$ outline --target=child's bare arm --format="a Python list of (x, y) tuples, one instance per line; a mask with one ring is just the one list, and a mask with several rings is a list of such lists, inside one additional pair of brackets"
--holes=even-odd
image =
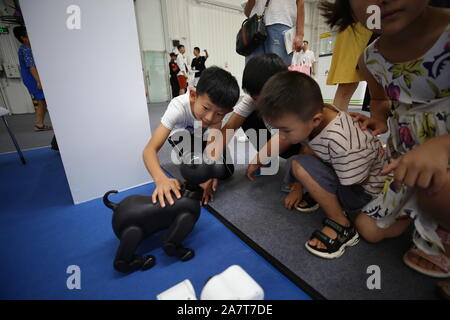
[(30, 72), (35, 80), (36, 80), (37, 83), (37, 87), (40, 89), (42, 89), (42, 87), (39, 75), (36, 67), (34, 66), (30, 67), (29, 68)]
[(364, 52), (360, 57), (358, 64), (360, 73), (368, 85), (371, 96), (370, 107), (371, 105), (371, 119), (363, 116), (359, 116), (353, 113), (352, 116), (360, 121), (360, 125), (361, 129), (366, 130), (367, 128), (371, 129), (374, 136), (388, 131), (387, 122), (391, 108), (391, 100), (387, 96), (383, 87), (379, 84), (368, 70), (364, 61)]
[[(246, 175), (251, 181), (255, 180), (255, 172), (265, 164), (269, 162), (271, 157), (282, 153), (288, 150), (291, 145), (290, 143), (284, 140), (279, 139), (279, 135), (276, 134), (266, 143), (256, 155), (250, 163), (247, 169)], [(278, 144), (278, 154), (273, 154), (272, 149), (272, 144), (276, 143)]]
[(161, 124), (160, 124), (153, 134), (143, 153), (143, 158), (147, 169), (155, 181), (156, 188), (152, 196), (153, 203), (156, 203), (157, 197), (162, 207), (165, 207), (164, 197), (168, 200), (171, 205), (174, 203), (171, 193), (172, 190), (178, 199), (181, 197), (180, 191), (180, 185), (177, 180), (168, 178), (162, 169), (157, 154), (158, 152), (170, 134), (170, 130), (166, 128)]

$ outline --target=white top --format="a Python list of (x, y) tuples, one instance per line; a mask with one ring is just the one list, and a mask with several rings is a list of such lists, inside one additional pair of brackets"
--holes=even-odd
[(256, 106), (255, 102), (251, 96), (245, 93), (241, 101), (233, 108), (233, 112), (245, 118), (246, 118), (255, 110)]
[(169, 130), (178, 129), (186, 129), (192, 132), (196, 127), (196, 120), (193, 114), (190, 106), (189, 95), (189, 90), (186, 94), (176, 97), (172, 99), (167, 108), (164, 114), (161, 119), (161, 124)]
[[(246, 94), (244, 94), (244, 96), (240, 102), (233, 108), (233, 112), (245, 118), (247, 118), (252, 112), (256, 110), (256, 105), (255, 101), (250, 95)], [(264, 123), (267, 129), (273, 134), (275, 134), (275, 132), (272, 126), (270, 126), (267, 122), (263, 120)]]
[(179, 53), (177, 56), (176, 62), (178, 66), (180, 69), (179, 73), (177, 74), (178, 76), (182, 75), (186, 75), (186, 77), (188, 73), (187, 64), (187, 60), (185, 56), (183, 54)]
[(292, 59), (292, 65), (301, 65), (305, 64), (310, 67), (314, 66), (313, 65), (316, 61), (315, 56), (313, 51), (309, 50), (305, 51), (301, 50), (300, 52), (295, 52)]
[[(265, 21), (265, 25), (282, 24), (293, 28), (296, 24), (297, 14), (297, 9), (296, 0), (271, 0), (267, 10), (266, 9)], [(256, 0), (253, 8), (251, 12), (250, 17), (255, 14), (262, 15), (267, 0)], [(244, 9), (248, 1), (244, 0), (241, 5)]]
[(382, 190), (386, 177), (379, 174), (387, 163), (386, 155), (380, 139), (372, 135), (369, 130), (361, 130), (358, 123), (353, 121), (350, 115), (345, 112), (339, 112), (334, 120), (333, 120), (315, 137), (308, 143), (315, 153), (325, 162), (330, 164), (336, 173), (342, 185), (348, 185), (359, 184), (370, 194), (374, 197)]

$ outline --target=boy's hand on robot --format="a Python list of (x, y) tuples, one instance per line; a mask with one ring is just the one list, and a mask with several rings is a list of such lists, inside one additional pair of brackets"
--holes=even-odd
[(209, 180), (201, 184), (200, 185), (200, 186), (204, 191), (201, 204), (203, 205), (207, 205), (210, 200), (212, 202), (214, 199), (214, 192), (216, 191), (218, 183), (218, 179), (209, 179)]
[(370, 118), (362, 114), (354, 112), (349, 112), (350, 116), (352, 117), (354, 122), (359, 122), (360, 127), (363, 131), (364, 130), (370, 129), (373, 136), (378, 136), (376, 135), (382, 134), (388, 131), (388, 127), (386, 122), (375, 118)]
[(158, 201), (163, 209), (166, 205), (164, 199), (165, 197), (171, 206), (175, 203), (171, 192), (173, 192), (177, 199), (181, 199), (180, 189), (181, 191), (181, 186), (178, 180), (172, 178), (168, 178), (158, 183), (157, 182), (157, 186), (152, 195), (152, 201), (154, 204)]

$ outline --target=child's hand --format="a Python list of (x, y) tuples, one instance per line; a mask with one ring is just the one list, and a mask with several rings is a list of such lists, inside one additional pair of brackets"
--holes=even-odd
[(284, 201), (284, 205), (286, 209), (291, 210), (300, 204), (302, 200), (302, 192), (296, 188), (293, 188), (289, 194), (286, 197)]
[(246, 171), (246, 176), (252, 181), (254, 181), (256, 178), (256, 174), (255, 176), (256, 171), (260, 169), (263, 166), (259, 164), (249, 164)]
[(166, 198), (170, 205), (174, 205), (174, 201), (171, 192), (173, 192), (177, 198), (177, 199), (181, 198), (180, 190), (181, 188), (179, 181), (176, 179), (171, 178), (167, 178), (156, 184), (156, 188), (152, 195), (152, 202), (155, 204), (158, 198), (160, 204), (164, 209), (165, 205), (164, 197)]
[(371, 134), (374, 136), (384, 133), (388, 131), (388, 127), (386, 122), (375, 118), (370, 118), (366, 116), (359, 113), (353, 112), (349, 112), (349, 113), (353, 119), (354, 122), (359, 122), (360, 128), (363, 130), (369, 129), (371, 130)]
[(385, 175), (393, 171), (396, 190), (399, 190), (402, 184), (405, 184), (409, 187), (417, 187), (423, 189), (427, 189), (430, 194), (440, 191), (445, 182), (445, 178), (449, 161), (450, 155), (448, 148), (449, 135), (433, 138), (392, 162), (386, 168), (382, 170), (380, 174)]
[(204, 190), (201, 204), (203, 205), (207, 205), (209, 201), (213, 201), (214, 199), (214, 192), (216, 191), (218, 183), (218, 179), (211, 179), (199, 185)]

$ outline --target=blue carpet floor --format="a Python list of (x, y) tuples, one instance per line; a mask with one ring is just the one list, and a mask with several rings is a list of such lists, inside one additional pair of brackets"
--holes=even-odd
[[(155, 299), (157, 294), (186, 279), (190, 279), (199, 298), (202, 287), (209, 277), (221, 272), (235, 263), (244, 268), (264, 289), (266, 299), (310, 299), (307, 295), (242, 241), (204, 208), (194, 230), (185, 241), (184, 245), (195, 249), (197, 257), (187, 262), (181, 262), (172, 257), (167, 257), (160, 247), (162, 232), (148, 239), (141, 245), (139, 253), (150, 253), (156, 256), (156, 266), (147, 271), (124, 275), (113, 270), (112, 263), (119, 241), (113, 234), (111, 223), (111, 210), (107, 209), (99, 199), (75, 206), (72, 201), (60, 156), (48, 148), (26, 151), (27, 166), (21, 165), (16, 153), (0, 155), (0, 299)], [(72, 264), (81, 268), (81, 290), (68, 290), (66, 282), (69, 276), (66, 271)], [(150, 184), (111, 196), (115, 202), (131, 194), (151, 194), (154, 185)]]

